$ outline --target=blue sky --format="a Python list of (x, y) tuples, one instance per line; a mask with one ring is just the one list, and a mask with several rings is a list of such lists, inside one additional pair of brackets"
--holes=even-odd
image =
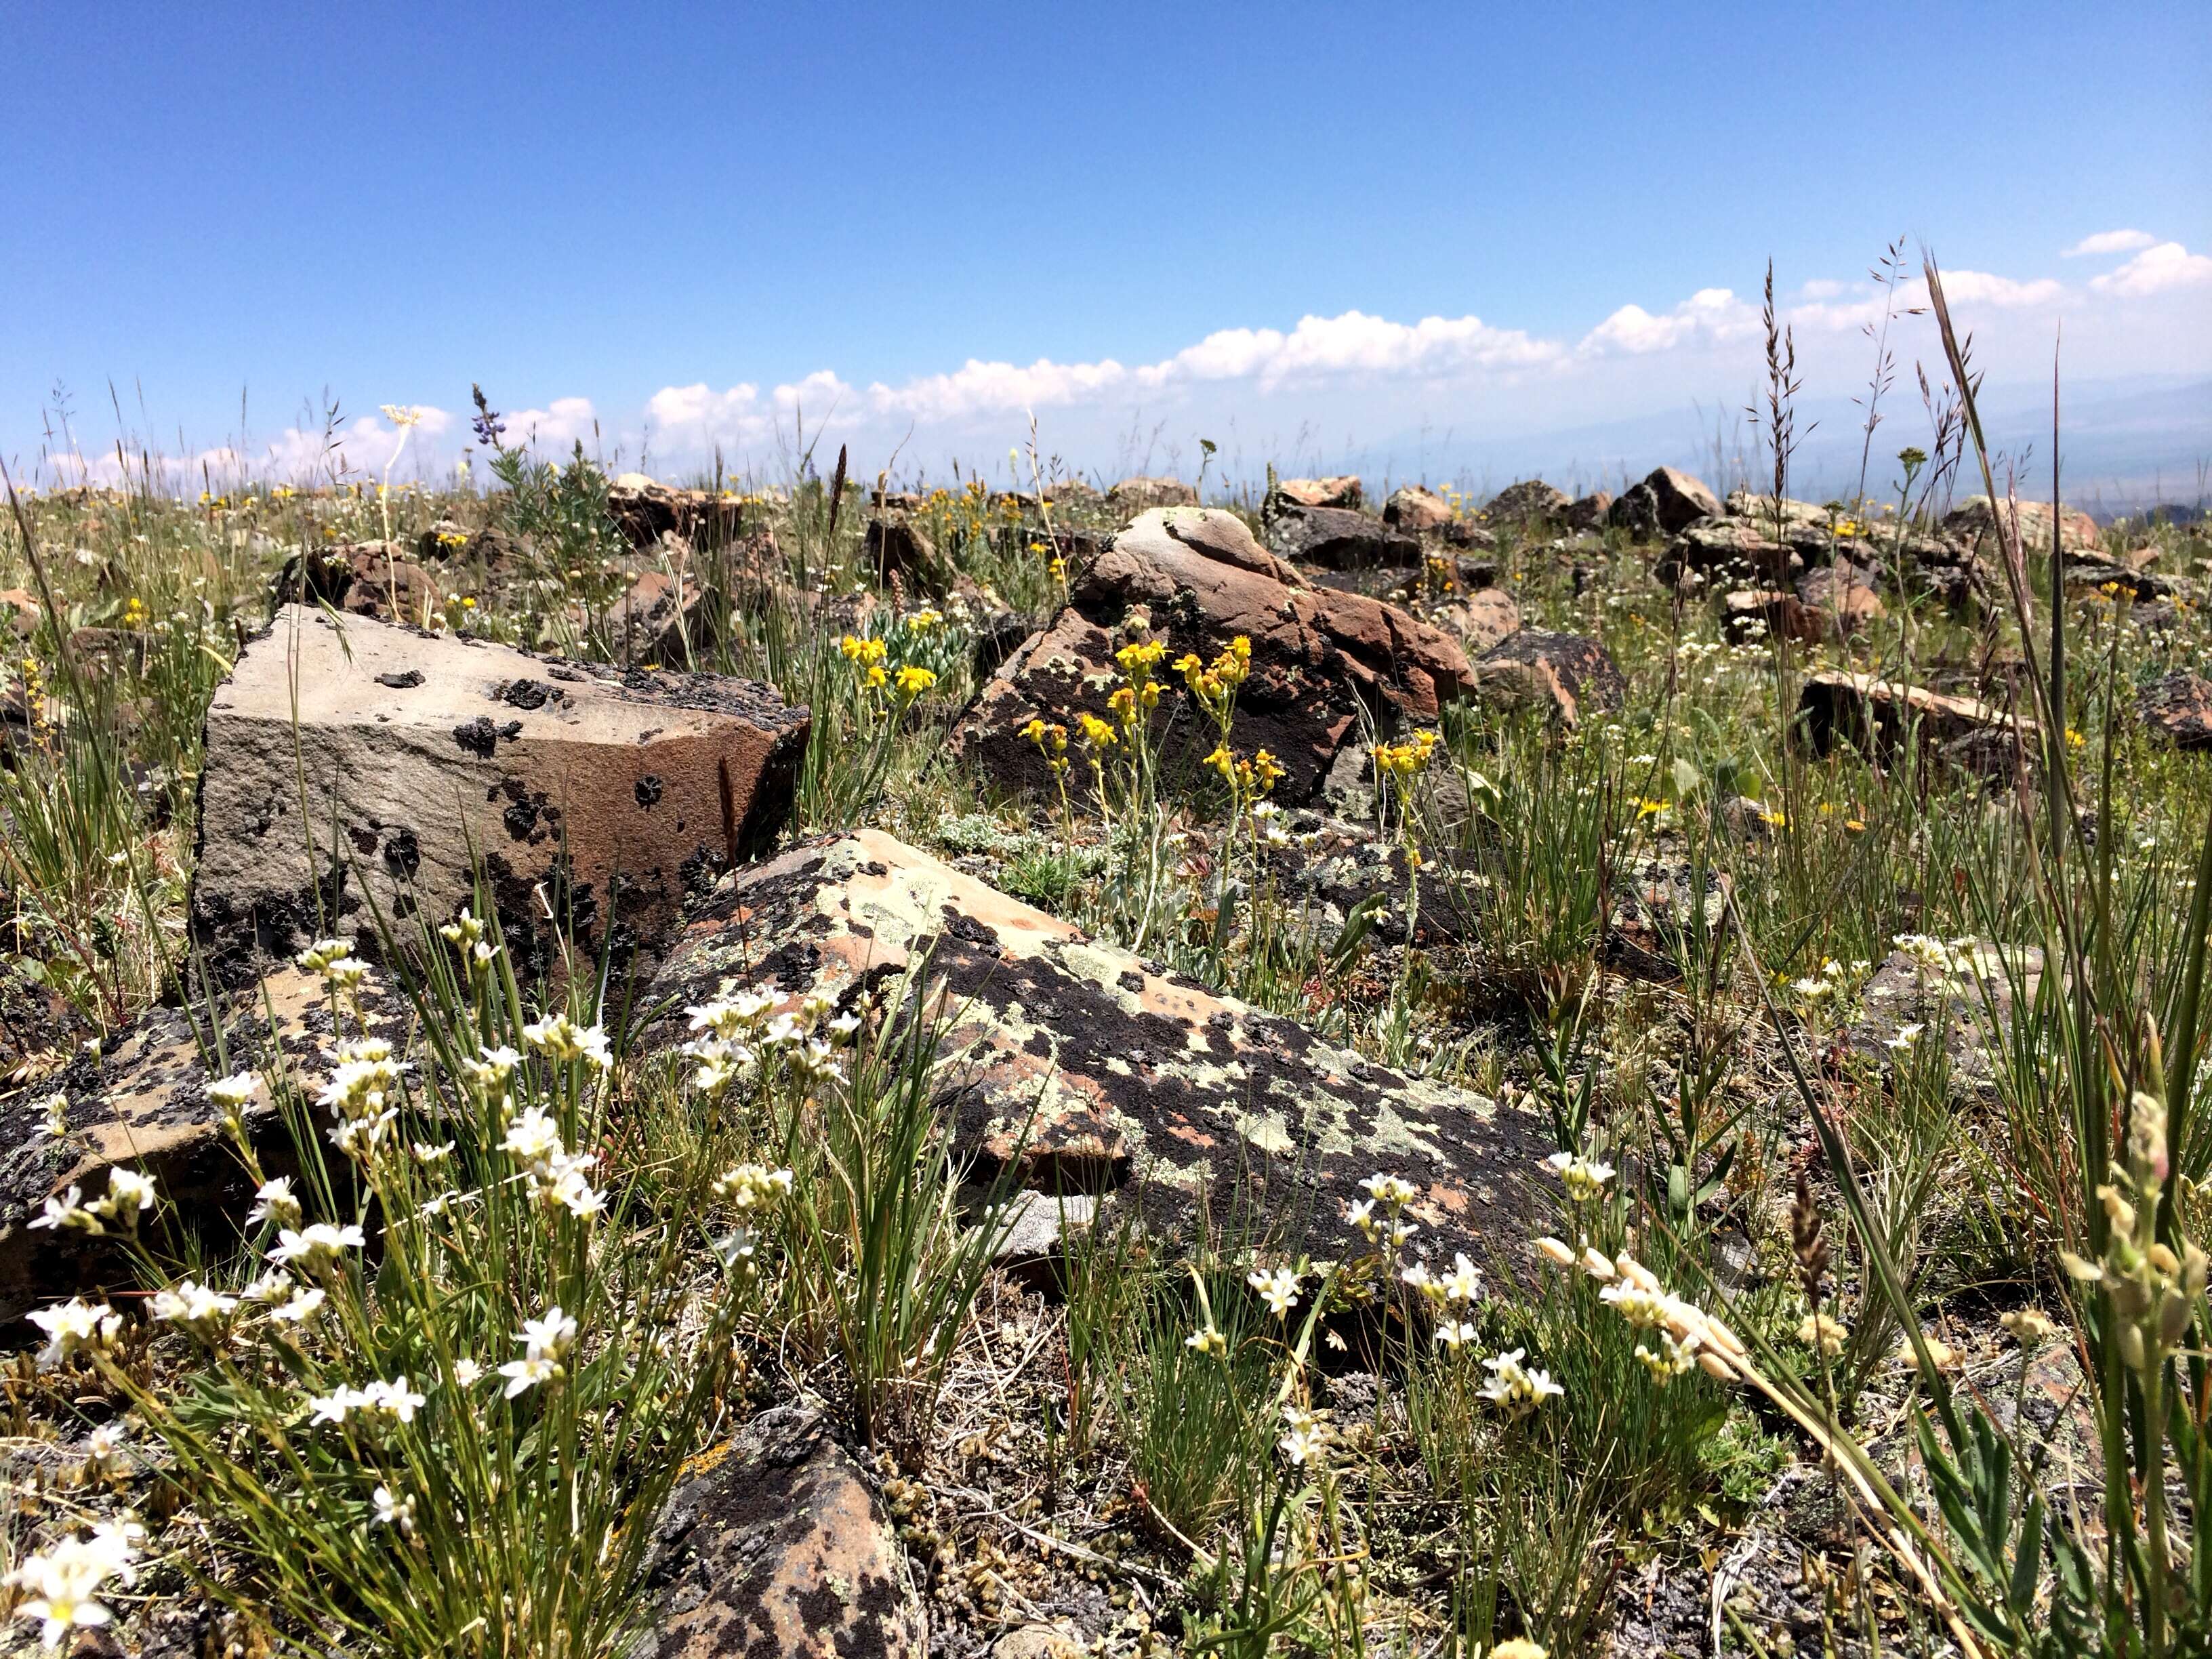
[(0, 454), (33, 467), (52, 386), (66, 386), (85, 452), (112, 443), (112, 380), (129, 430), (173, 454), (237, 444), (248, 461), (297, 459), (284, 430), (325, 386), (354, 418), (358, 465), (387, 453), (377, 404), (428, 406), (410, 465), (451, 458), (472, 380), (555, 441), (598, 420), (602, 445), (681, 471), (711, 448), (772, 467), (795, 404), (879, 465), (903, 439), (902, 465), (1002, 454), (1035, 411), (1047, 447), (1109, 471), (1142, 430), (1188, 471), (1195, 435), (1236, 430), (1243, 453), (1328, 462), (1459, 434), (1470, 443), (1670, 419), (1741, 403), (1759, 357), (1750, 317), (1771, 255), (1815, 395), (1841, 399), (1866, 378), (1864, 268), (1892, 236), (1925, 239), (1964, 283), (1991, 380), (2042, 376), (2062, 317), (2070, 374), (2089, 382), (2212, 375), (2212, 30), (2195, 0), (2177, 5), (1092, 7), (375, 8), (16, 6), (10, 97), (0, 108), (12, 213), (0, 264)]

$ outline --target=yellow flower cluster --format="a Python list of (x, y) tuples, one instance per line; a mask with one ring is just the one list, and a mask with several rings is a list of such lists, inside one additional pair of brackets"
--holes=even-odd
[(1375, 745), (1371, 753), (1381, 774), (1407, 784), (1426, 769), (1440, 741), (1437, 732), (1421, 729), (1401, 742)]
[(1225, 745), (1217, 745), (1201, 763), (1216, 770), (1237, 793), (1241, 801), (1265, 795), (1285, 774), (1285, 769), (1267, 749), (1260, 749), (1249, 761), (1238, 760)]
[(1068, 738), (1066, 728), (1059, 723), (1048, 724), (1041, 718), (1032, 718), (1023, 730), (1023, 736), (1036, 745), (1043, 755), (1049, 768), (1056, 774), (1064, 773), (1070, 763), (1067, 757)]
[(1251, 646), (1249, 638), (1241, 635), (1232, 638), (1228, 647), (1208, 665), (1194, 653), (1187, 653), (1172, 665), (1182, 676), (1192, 696), (1218, 719), (1250, 672)]
[(888, 677), (884, 664), (887, 653), (885, 645), (880, 639), (865, 638), (847, 635), (841, 641), (840, 649), (846, 659), (853, 665), (855, 674), (863, 688), (871, 690), (880, 689), (887, 684)]
[(1115, 727), (1086, 711), (1079, 714), (1078, 719), (1081, 738), (1086, 745), (1095, 750), (1114, 746), (1118, 740)]

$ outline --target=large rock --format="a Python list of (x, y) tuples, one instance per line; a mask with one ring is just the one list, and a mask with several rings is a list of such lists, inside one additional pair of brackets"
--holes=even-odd
[(1594, 638), (1524, 628), (1481, 655), (1474, 665), (1481, 699), (1510, 707), (1531, 707), (1545, 710), (1571, 728), (1585, 714), (1616, 712), (1626, 696), (1626, 680), (1601, 643)]
[[(1946, 533), (1978, 552), (2000, 556), (2002, 550), (1997, 532), (2000, 526), (2013, 523), (2013, 509), (2002, 504), (1993, 511), (1989, 496), (1972, 496), (1946, 516), (1942, 526)], [(2017, 529), (2026, 550), (2048, 553), (2052, 539), (2052, 508), (2044, 502), (2024, 501), (2017, 503)], [(2097, 524), (2086, 512), (2063, 506), (2058, 509), (2058, 532), (2061, 548), (2069, 550), (2094, 549), (2100, 537)]]
[(192, 917), (198, 939), (216, 958), (243, 964), (256, 950), (284, 957), (317, 934), (333, 931), (378, 949), (369, 899), (406, 940), (470, 903), (479, 860), (525, 975), (550, 961), (538, 890), (580, 939), (648, 945), (672, 921), (686, 892), (771, 841), (787, 818), (810, 719), (759, 684), (712, 676), (617, 671), (538, 658), (508, 647), (356, 621), (341, 627), (317, 611), (292, 607), (244, 652), (207, 714)]
[(1537, 478), (1512, 483), (1492, 498), (1485, 510), (1492, 523), (1545, 523), (1562, 520), (1572, 501), (1565, 492)]
[(1187, 651), (1210, 662), (1239, 635), (1251, 643), (1250, 674), (1237, 696), (1231, 743), (1244, 757), (1265, 747), (1286, 768), (1276, 795), (1293, 805), (1310, 799), (1340, 748), (1366, 717), (1389, 726), (1433, 719), (1441, 702), (1469, 695), (1474, 683), (1464, 651), (1444, 634), (1393, 605), (1363, 595), (1312, 587), (1289, 565), (1260, 546), (1241, 520), (1221, 509), (1163, 508), (1141, 515), (1075, 581), (1068, 604), (1048, 628), (1006, 660), (955, 732), (953, 742), (967, 761), (1006, 788), (1049, 794), (1053, 775), (1023, 729), (1033, 717), (1074, 729), (1079, 712), (1108, 718), (1116, 649), (1140, 634), (1159, 638), (1167, 647), (1158, 676), (1168, 683), (1152, 727), (1173, 775), (1190, 768), (1216, 741), (1168, 666)]
[(2033, 752), (2035, 726), (1977, 700), (1840, 670), (1823, 670), (1807, 676), (1801, 687), (1797, 723), (1816, 753), (1826, 754), (1837, 743), (1844, 742), (1887, 757), (1902, 750), (1911, 732), (1924, 753), (1949, 759), (1974, 770), (1995, 774), (2007, 767), (2017, 737)]
[(956, 577), (952, 568), (940, 555), (927, 529), (906, 515), (890, 515), (870, 520), (863, 534), (866, 562), (878, 583), (887, 587), (895, 583), (908, 594), (942, 599), (951, 591)]
[(1610, 492), (1601, 489), (1577, 499), (1570, 503), (1561, 516), (1565, 527), (1574, 532), (1598, 532), (1605, 526), (1613, 499)]
[(1997, 1071), (1995, 1055), (2011, 1037), (2014, 981), (2031, 1000), (2035, 995), (2045, 964), (2043, 951), (2033, 945), (2000, 946), (1985, 939), (1966, 938), (1948, 941), (1910, 937), (1881, 963), (1860, 994), (1861, 1014), (1844, 1033), (1847, 1048), (1886, 1076), (1928, 1063), (1929, 1049), (1939, 1043), (1946, 1052), (1950, 1091), (1955, 1097), (1978, 1097), (1995, 1103)]
[(1317, 478), (1281, 479), (1276, 488), (1284, 498), (1300, 506), (1312, 507), (1358, 508), (1364, 503), (1362, 482), (1358, 476), (1344, 475)]
[(1198, 506), (1196, 489), (1176, 478), (1136, 476), (1120, 480), (1107, 491), (1106, 504), (1110, 511), (1127, 519), (1162, 507)]
[(1441, 530), (1453, 521), (1455, 515), (1449, 504), (1436, 494), (1420, 486), (1407, 485), (1394, 490), (1387, 500), (1382, 514), (1386, 522), (1397, 529), (1414, 533)]
[(664, 534), (678, 534), (699, 547), (714, 547), (736, 538), (742, 529), (743, 503), (734, 492), (671, 489), (641, 474), (623, 474), (609, 486), (606, 509), (634, 546), (650, 549)]
[(1869, 575), (1849, 564), (1837, 563), (1806, 573), (1796, 584), (1796, 595), (1829, 638), (1859, 635), (1885, 617), (1887, 610)]
[(2154, 736), (2184, 751), (2212, 750), (2212, 681), (2190, 670), (2175, 670), (2142, 690), (2139, 696), (2139, 712), (2145, 725)]
[[(1461, 1249), (1507, 1264), (1522, 1255), (1531, 1222), (1546, 1210), (1538, 1163), (1552, 1145), (1539, 1121), (1466, 1091), (1406, 1076), (1322, 1042), (1301, 1026), (1156, 969), (880, 833), (866, 830), (796, 848), (741, 872), (689, 927), (647, 996), (679, 1006), (707, 1000), (726, 979), (768, 987), (791, 1003), (817, 988), (849, 1006), (927, 952), (927, 974), (947, 1020), (939, 1052), (953, 1057), (941, 1086), (959, 1151), (1037, 1189), (1111, 1195), (1168, 1241), (1194, 1240), (1204, 1205), (1220, 1238), (1243, 1221), (1282, 1253), (1338, 1258), (1366, 1249), (1347, 1218), (1364, 1178), (1377, 1170), (1401, 1175), (1416, 1187), (1414, 1252), (1434, 1261)], [(685, 1023), (678, 1014), (642, 1035), (644, 1046), (679, 1042)]]
[[(156, 1007), (96, 1054), (82, 1054), (63, 1072), (0, 1106), (0, 1324), (16, 1319), (29, 1307), (82, 1292), (136, 1289), (139, 1273), (113, 1235), (31, 1227), (48, 1200), (76, 1188), (88, 1202), (99, 1200), (118, 1166), (143, 1171), (154, 1179), (166, 1217), (181, 1217), (208, 1248), (216, 1248), (240, 1231), (254, 1189), (207, 1093), (206, 1032), (195, 1034), (194, 1019), (205, 1012)], [(322, 981), (288, 964), (228, 1006), (223, 1048), (232, 1068), (271, 1070), (280, 1048), (285, 1066), (315, 1091), (337, 1037)], [(270, 1174), (292, 1174), (296, 1167), (289, 1134), (264, 1089), (245, 1112), (246, 1126)], [(409, 1020), (405, 1005), (374, 976), (357, 994), (373, 1030), (404, 1048)], [(53, 1133), (43, 1103), (54, 1094), (63, 1097), (60, 1134)]]
[(395, 541), (340, 544), (326, 549), (310, 548), (288, 560), (275, 580), (273, 592), (277, 605), (325, 605), (350, 615), (418, 626), (426, 625), (442, 603), (436, 580)]
[(1659, 467), (1623, 494), (1608, 509), (1608, 522), (1640, 539), (1654, 540), (1680, 532), (1700, 517), (1721, 517), (1723, 506), (1702, 480), (1673, 467)]
[(1304, 507), (1279, 495), (1268, 501), (1263, 520), (1270, 547), (1283, 556), (1304, 564), (1335, 570), (1419, 568), (1423, 559), (1420, 540), (1361, 512), (1345, 508)]
[(1754, 520), (1715, 517), (1697, 520), (1674, 536), (1655, 566), (1655, 575), (1662, 583), (1674, 584), (1691, 575), (1712, 580), (1749, 580), (1772, 585), (1785, 580), (1800, 567), (1801, 560), (1788, 544), (1770, 539)]
[(1478, 657), (1495, 648), (1520, 630), (1523, 621), (1517, 604), (1504, 589), (1485, 586), (1444, 601), (1431, 609), (1431, 620), (1462, 641), (1471, 657)]
[(725, 1656), (775, 1655), (788, 1659), (901, 1659), (926, 1651), (926, 1620), (884, 1513), (860, 1469), (831, 1437), (823, 1415), (806, 1405), (781, 1405), (764, 1411), (725, 1443), (695, 1458), (659, 1522), (656, 1554), (647, 1580), (659, 1596), (653, 1632), (630, 1650), (631, 1659), (721, 1659)]

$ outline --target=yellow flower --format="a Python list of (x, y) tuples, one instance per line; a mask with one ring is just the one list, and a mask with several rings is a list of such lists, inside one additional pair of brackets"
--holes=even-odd
[[(848, 635), (839, 642), (842, 654), (858, 667), (869, 667), (882, 664), (885, 659), (888, 649), (880, 639), (863, 638)], [(882, 684), (878, 678), (874, 684)]]
[(902, 698), (912, 699), (918, 697), (929, 690), (936, 683), (937, 676), (933, 671), (922, 666), (909, 665), (900, 668), (896, 673), (896, 688)]
[(1201, 763), (1218, 771), (1225, 781), (1234, 785), (1236, 781), (1236, 759), (1225, 746), (1217, 745)]
[(1109, 708), (1125, 730), (1135, 726), (1137, 717), (1136, 707), (1137, 700), (1135, 690), (1127, 685), (1115, 689), (1109, 699)]
[(869, 665), (863, 672), (860, 684), (868, 690), (880, 690), (886, 684), (887, 679), (885, 669), (879, 665)]
[(914, 613), (906, 619), (909, 629), (919, 632), (925, 632), (941, 625), (944, 621), (943, 615), (933, 608), (926, 608)]
[(1094, 750), (1113, 746), (1117, 740), (1115, 730), (1106, 722), (1086, 711), (1079, 715), (1079, 725), (1083, 742)]

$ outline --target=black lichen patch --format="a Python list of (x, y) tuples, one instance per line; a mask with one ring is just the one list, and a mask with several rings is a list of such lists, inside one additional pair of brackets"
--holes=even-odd
[(634, 793), (639, 807), (648, 810), (658, 804), (662, 798), (664, 788), (662, 781), (658, 775), (647, 774), (639, 778), (634, 785)]
[(563, 694), (556, 689), (531, 678), (520, 678), (507, 684), (499, 693), (499, 700), (512, 707), (527, 711), (533, 711), (543, 708), (548, 701), (560, 698)]
[(375, 676), (376, 683), (390, 689), (406, 690), (419, 687), (424, 683), (424, 677), (420, 671), (410, 669), (403, 672), (385, 673)]
[(421, 858), (418, 837), (411, 829), (402, 827), (391, 830), (385, 838), (382, 854), (385, 868), (395, 876), (403, 878), (412, 878), (420, 867)]
[(500, 732), (489, 717), (481, 716), (456, 726), (453, 733), (454, 740), (460, 748), (483, 759), (490, 759), (495, 752)]

